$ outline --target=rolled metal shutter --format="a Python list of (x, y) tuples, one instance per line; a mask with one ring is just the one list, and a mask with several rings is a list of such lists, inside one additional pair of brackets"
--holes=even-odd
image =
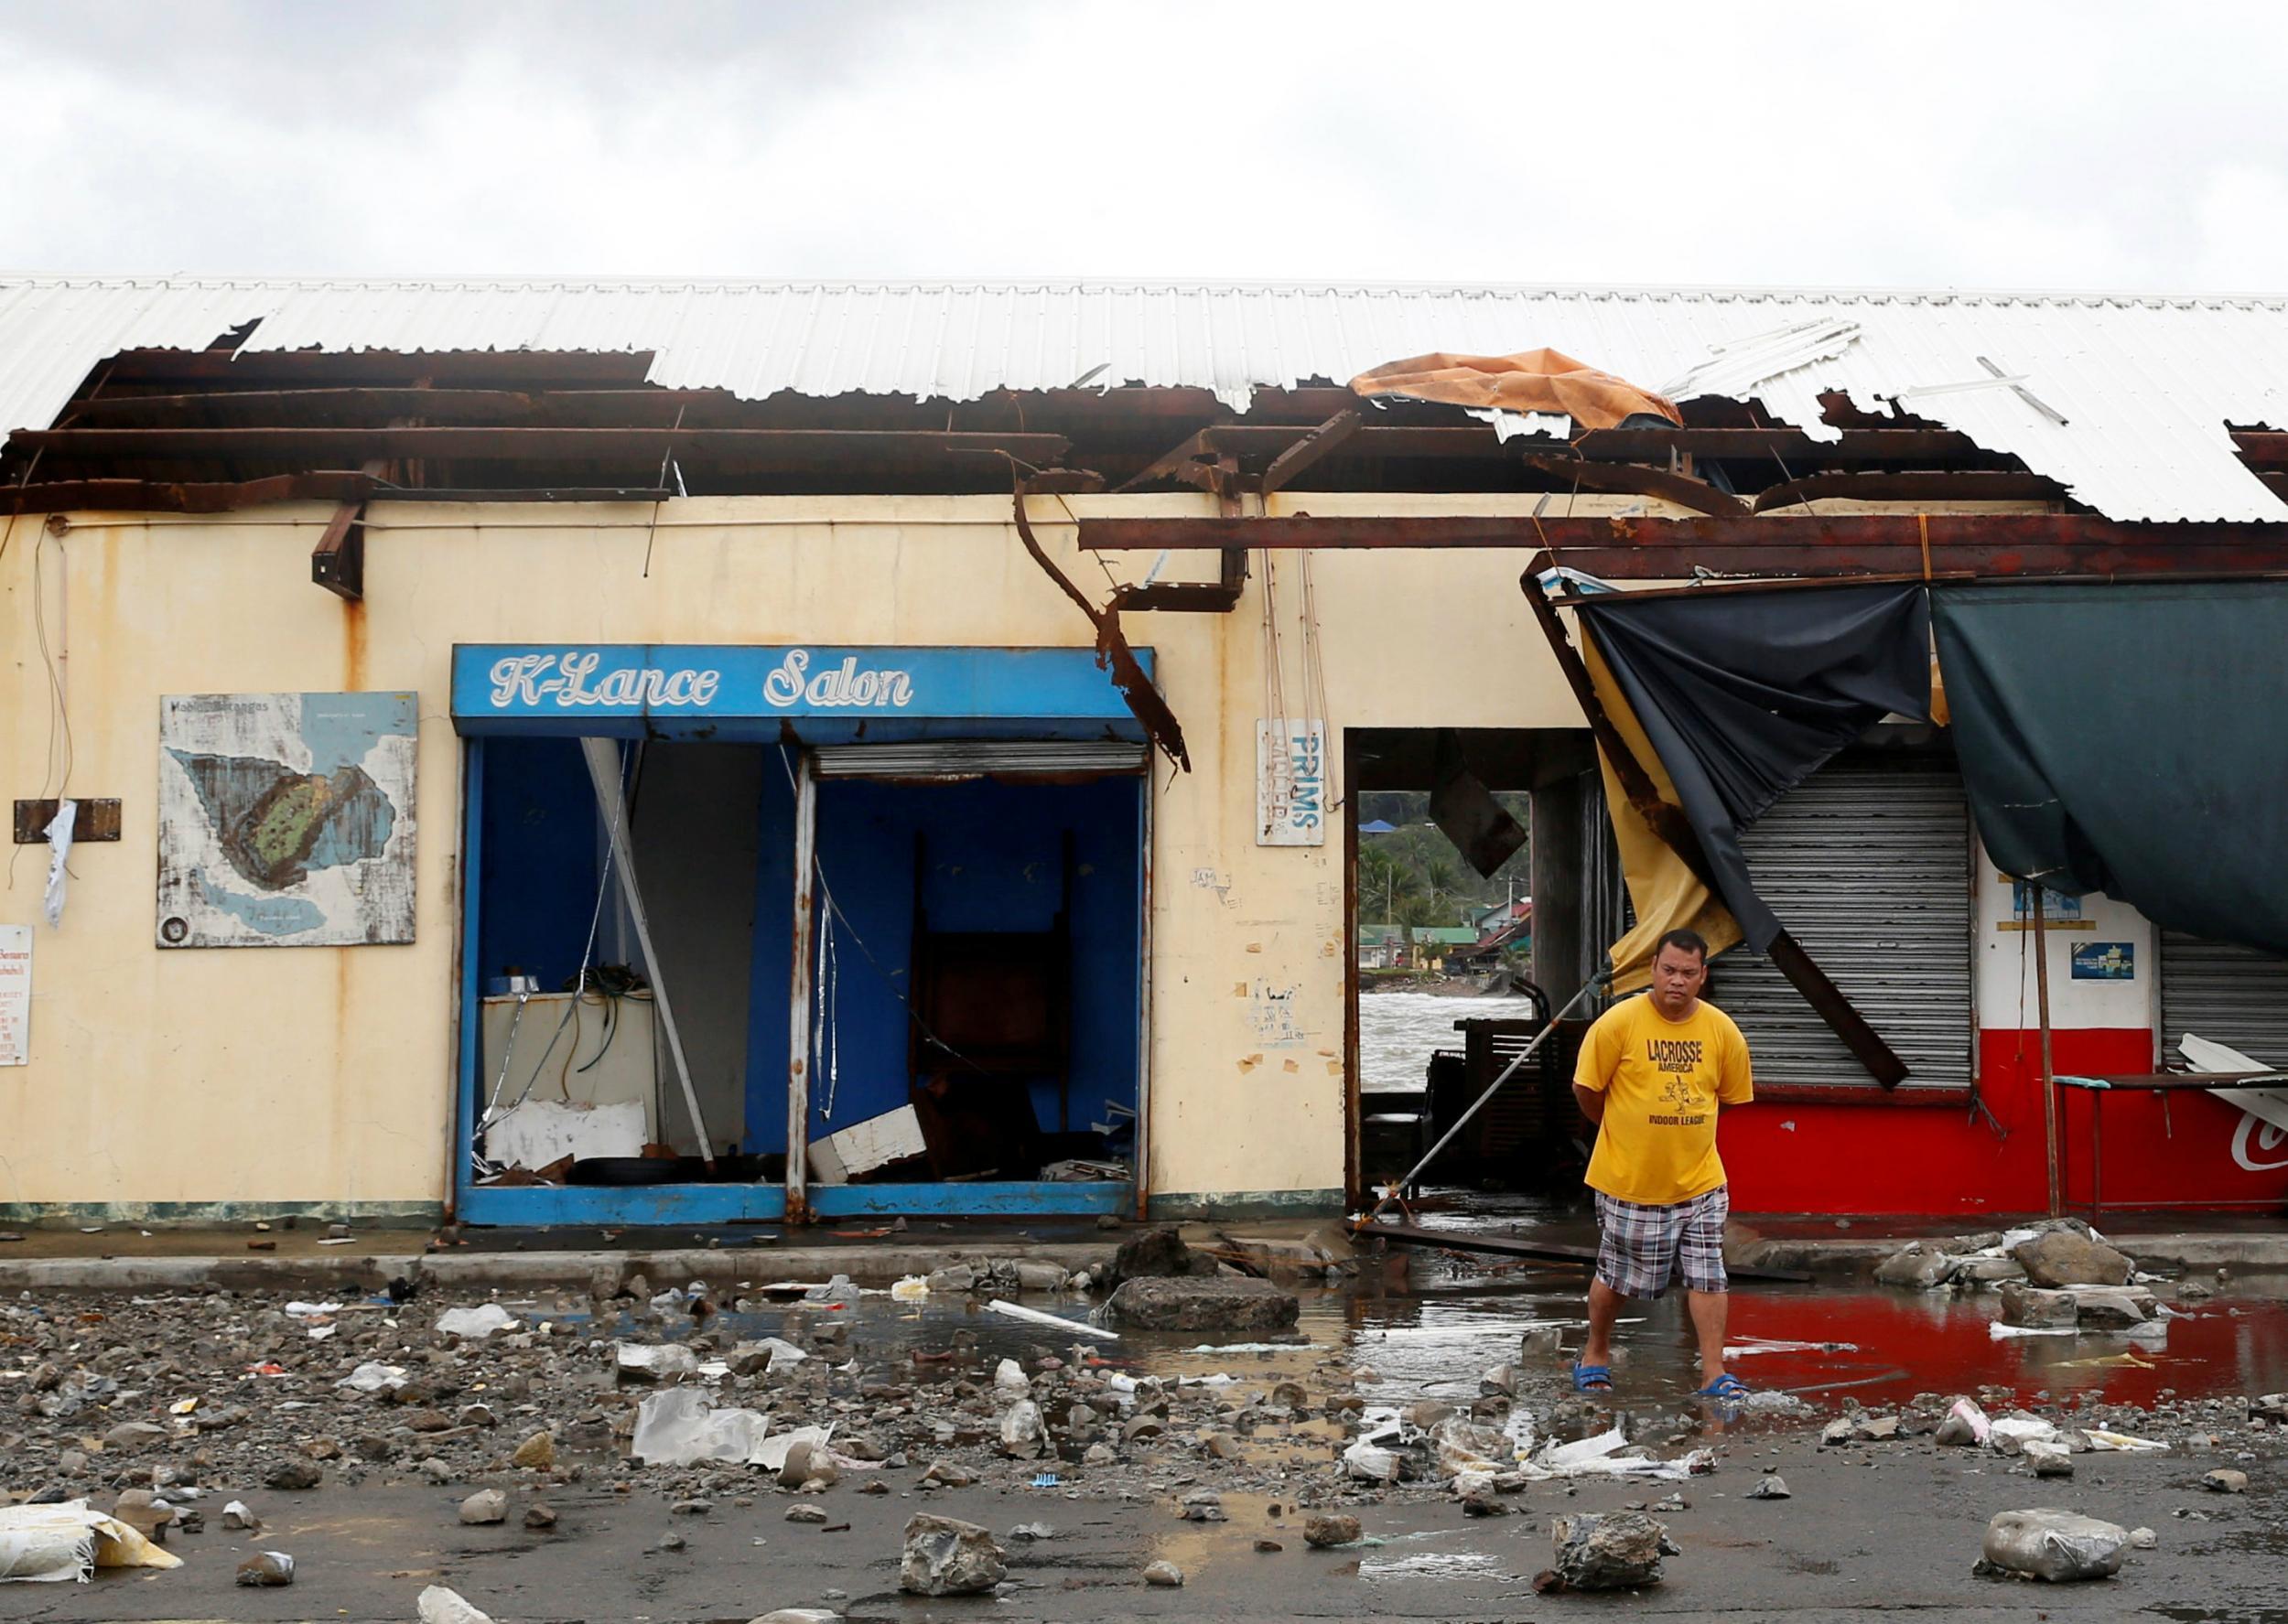
[(2166, 930), (2161, 934), (2160, 981), (2164, 1065), (2177, 1063), (2176, 1043), (2187, 1032), (2235, 1049), (2269, 1066), (2288, 1066), (2288, 962), (2246, 948)]
[[(1910, 1069), (1903, 1086), (1965, 1086), (1971, 1077), (1973, 948), (1970, 819), (1959, 774), (1950, 757), (1848, 751), (1786, 794), (1745, 833), (1742, 845), (1759, 892), (1811, 957)], [(1736, 1020), (1749, 1042), (1754, 1076), (1760, 1083), (1875, 1086), (1872, 1079), (1770, 962), (1740, 948), (1716, 961), (1710, 999)]]
[(821, 746), (815, 749), (815, 769), (820, 779), (863, 778), (947, 780), (985, 777), (1059, 777), (1140, 774), (1147, 769), (1147, 746), (1120, 740), (932, 740)]

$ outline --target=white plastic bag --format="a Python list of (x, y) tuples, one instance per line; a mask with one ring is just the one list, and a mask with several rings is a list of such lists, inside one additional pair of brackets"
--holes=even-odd
[(476, 1307), (450, 1309), (440, 1316), (435, 1329), (445, 1335), (479, 1339), (485, 1339), (496, 1331), (516, 1326), (520, 1321), (497, 1304), (488, 1303)]

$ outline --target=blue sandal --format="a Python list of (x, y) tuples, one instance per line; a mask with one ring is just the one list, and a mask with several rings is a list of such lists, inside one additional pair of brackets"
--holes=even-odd
[(1726, 1372), (1696, 1393), (1697, 1397), (1722, 1401), (1738, 1401), (1749, 1396), (1751, 1390), (1732, 1373)]
[(1571, 1370), (1573, 1390), (1578, 1393), (1609, 1393), (1613, 1391), (1610, 1368), (1605, 1365), (1577, 1364)]

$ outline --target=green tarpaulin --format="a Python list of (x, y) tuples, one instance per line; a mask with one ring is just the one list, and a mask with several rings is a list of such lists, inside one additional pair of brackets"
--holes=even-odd
[(2246, 580), (2209, 584), (1942, 586), (1933, 590), (1939, 661), (1961, 769), (1982, 840), (2000, 868), (2073, 896), (2095, 890), (2129, 903), (2158, 926), (2288, 956), (2288, 582)]

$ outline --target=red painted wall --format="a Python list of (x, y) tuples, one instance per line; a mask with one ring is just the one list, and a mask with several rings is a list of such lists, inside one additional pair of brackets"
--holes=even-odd
[[(1976, 1217), (2035, 1213), (2047, 1210), (2047, 1178), (2038, 1031), (1982, 1030), (1978, 1054), (1980, 1098), (2004, 1132), (1959, 1102), (1929, 1103), (1870, 1089), (1866, 1103), (1795, 1102), (1775, 1097), (1721, 1115), (1719, 1138), (1736, 1213)], [(2148, 1092), (2105, 1096), (2102, 1195), (2106, 1209), (2192, 1205), (2228, 1210), (2235, 1202), (2288, 1205), (2288, 1139), (2259, 1127), (2243, 1132), (2244, 1113), (2218, 1099), (2184, 1091), (2159, 1098)], [(2054, 1031), (2054, 1066), (2064, 1074), (2142, 1073), (2153, 1069), (2153, 1033), (2140, 1027)], [(2087, 1213), (2092, 1192), (2091, 1092), (2060, 1089), (2067, 1210)], [(2250, 1170), (2235, 1159), (2236, 1139), (2240, 1154), (2262, 1170)]]

